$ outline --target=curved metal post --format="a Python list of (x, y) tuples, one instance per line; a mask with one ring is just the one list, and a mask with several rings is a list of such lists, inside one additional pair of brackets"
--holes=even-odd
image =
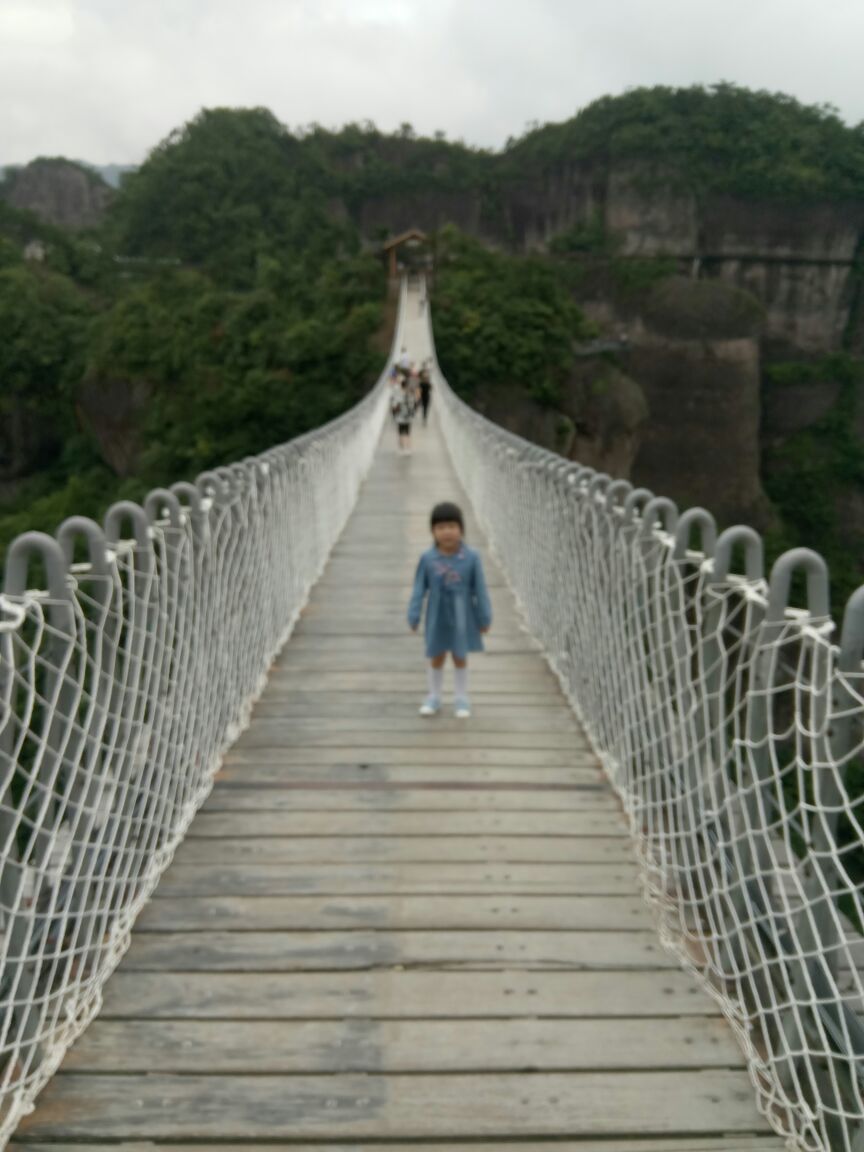
[(144, 502), (144, 510), (148, 520), (151, 525), (163, 520), (167, 521), (173, 528), (179, 528), (182, 522), (180, 501), (176, 492), (165, 488), (155, 488), (148, 493)]
[[(7, 723), (0, 748), (8, 769), (0, 809), (0, 834), (4, 847), (0, 876), (0, 903), (6, 916), (7, 964), (6, 979), (15, 989), (18, 1043), (25, 1051), (35, 1045), (44, 1008), (35, 994), (39, 971), (39, 954), (52, 923), (44, 908), (59, 880), (50, 858), (65, 814), (65, 796), (75, 764), (69, 758), (69, 744), (73, 737), (77, 695), (74, 663), (76, 635), (75, 611), (67, 577), (66, 559), (57, 541), (44, 533), (30, 532), (17, 537), (10, 546), (6, 560), (4, 596), (13, 599), (27, 599), (30, 569), (34, 559), (41, 564), (47, 583), (47, 618), (51, 629), (41, 662), (41, 683), (36, 678), (31, 689), (41, 700), (39, 725), (28, 724), (36, 742), (18, 746), (16, 758), (13, 732)], [(4, 685), (3, 694), (14, 690), (14, 667), (10, 662), (4, 673), (13, 683)], [(12, 798), (16, 775), (21, 798)], [(19, 819), (26, 808), (29, 820), (22, 824)], [(15, 660), (10, 648), (7, 657)], [(34, 1058), (28, 1051), (25, 1061)]]
[(695, 550), (700, 552), (707, 558), (713, 556), (717, 542), (717, 528), (715, 519), (709, 511), (700, 507), (692, 507), (681, 514), (675, 529), (675, 543), (673, 553), (673, 559), (680, 561), (686, 559), (687, 552), (691, 550), (690, 545), (691, 536), (694, 528), (699, 528), (701, 535), (701, 548)]
[(625, 499), (623, 506), (623, 520), (625, 524), (631, 524), (635, 516), (640, 515), (647, 504), (654, 497), (654, 493), (650, 490), (643, 487), (633, 489)]

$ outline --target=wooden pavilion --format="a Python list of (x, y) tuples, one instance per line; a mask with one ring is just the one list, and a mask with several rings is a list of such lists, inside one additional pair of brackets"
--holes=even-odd
[(388, 259), (388, 275), (392, 278), (397, 277), (397, 253), (403, 246), (411, 251), (424, 247), (428, 244), (428, 236), (420, 229), (412, 228), (386, 241), (382, 247), (382, 252)]

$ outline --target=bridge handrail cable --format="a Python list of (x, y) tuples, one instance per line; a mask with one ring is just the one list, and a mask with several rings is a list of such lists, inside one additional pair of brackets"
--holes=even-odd
[(124, 501), (109, 508), (103, 526), (79, 516), (64, 522), (54, 536), (31, 532), (17, 538), (8, 549), (0, 611), (0, 1148), (72, 1043), (99, 1011), (104, 983), (128, 947), (131, 928), (210, 788), (223, 753), (244, 728), (273, 658), (284, 644), (350, 512), (375, 450), (388, 403), (384, 376), (365, 399), (331, 423), (251, 458), (150, 493), (142, 506)]
[[(437, 402), (452, 460), (526, 619), (583, 724), (627, 812), (663, 942), (715, 997), (740, 1038), (763, 1112), (798, 1148), (864, 1151), (864, 942), (858, 932), (864, 922), (864, 795), (864, 588), (850, 598), (839, 639), (829, 612), (827, 566), (818, 554), (801, 548), (781, 556), (766, 581), (761, 538), (741, 525), (720, 533), (704, 508), (679, 512), (672, 502), (564, 459), (503, 430), (463, 403), (450, 388), (436, 369)], [(789, 596), (799, 574), (807, 589), (803, 605), (793, 608)]]

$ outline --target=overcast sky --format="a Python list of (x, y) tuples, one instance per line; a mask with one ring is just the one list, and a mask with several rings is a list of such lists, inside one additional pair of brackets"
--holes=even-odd
[(532, 121), (563, 121), (593, 99), (635, 86), (709, 84), (723, 80), (790, 94), (805, 102), (834, 104), (848, 123), (864, 121), (864, 0), (534, 0), (0, 0), (0, 164), (23, 163), (38, 155), (65, 155), (98, 163), (140, 163), (155, 144), (205, 106), (266, 106), (291, 127), (316, 121), (328, 126), (369, 118), (388, 131), (409, 120), (424, 135), (439, 130), (473, 144), (497, 148)]

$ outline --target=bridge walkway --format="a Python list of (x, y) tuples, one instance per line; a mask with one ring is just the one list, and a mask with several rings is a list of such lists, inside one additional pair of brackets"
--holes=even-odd
[(429, 1152), (532, 1148), (553, 1143), (558, 1152), (766, 1152), (783, 1147), (759, 1115), (740, 1053), (715, 1005), (663, 954), (642, 896), (624, 817), (552, 675), (521, 625), (501, 573), (485, 555), (496, 619), (486, 654), (472, 661), (472, 720), (416, 715), (425, 684), (421, 643), (404, 625), (406, 599), (434, 500), (455, 497), (466, 507), (469, 540), (485, 546), (450, 465), (437, 423), (416, 430), (414, 455), (400, 458), (388, 426), (360, 500), (243, 736), (227, 758), (212, 792), (135, 931), (132, 947), (107, 987), (103, 1012), (70, 1053), (15, 1138), (27, 1152), (71, 1152), (147, 1144), (198, 1148), (272, 1144), (310, 1150), (422, 1146)]

